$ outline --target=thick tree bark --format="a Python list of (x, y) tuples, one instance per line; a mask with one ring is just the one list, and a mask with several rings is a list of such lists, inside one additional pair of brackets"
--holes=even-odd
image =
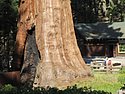
[[(88, 68), (82, 58), (76, 42), (75, 34), (74, 30), (72, 17), (70, 4), (70, 0), (20, 0), (20, 5), (19, 9), (20, 15), (20, 19), (18, 23), (19, 30), (18, 30), (16, 43), (17, 47), (16, 49), (18, 58), (17, 56), (16, 61), (18, 65), (17, 67), (21, 65), (23, 56), (24, 56), (23, 66), (21, 71), (22, 75), (22, 79), (24, 82), (28, 79), (30, 79), (35, 87), (38, 86), (60, 86), (68, 84), (73, 81), (80, 78), (90, 75), (90, 72)], [(23, 76), (27, 73), (30, 75), (26, 76)], [(30, 76), (33, 76), (31, 78), (35, 78), (31, 80)]]

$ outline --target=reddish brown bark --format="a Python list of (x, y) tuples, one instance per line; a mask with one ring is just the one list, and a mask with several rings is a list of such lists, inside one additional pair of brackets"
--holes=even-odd
[(35, 20), (31, 17), (35, 16), (33, 14), (34, 8), (33, 6), (34, 0), (24, 1), (26, 0), (20, 0), (19, 3), (19, 15), (18, 26), (18, 30), (16, 38), (16, 47), (15, 56), (14, 60), (15, 58), (15, 64), (14, 62), (13, 67), (17, 70), (19, 70), (20, 69), (23, 62), (24, 54), (24, 50), (26, 42), (27, 35), (28, 31), (29, 30), (31, 29), (33, 24), (34, 24), (33, 20)]
[(20, 72), (18, 71), (14, 71), (12, 72), (6, 72), (0, 73), (0, 86), (7, 84), (18, 85), (20, 84)]
[[(37, 86), (61, 86), (69, 83), (77, 79), (83, 78), (84, 77), (90, 75), (90, 72), (88, 68), (82, 58), (76, 42), (75, 34), (74, 30), (70, 5), (70, 0), (25, 0), (27, 1), (21, 0), (19, 11), (20, 11), (20, 18), (18, 26), (19, 26), (19, 30), (17, 34), (17, 52), (18, 56), (22, 56), (17, 58), (17, 63), (21, 65), (21, 59), (24, 53), (24, 62), (23, 67), (24, 69), (30, 65), (36, 66), (36, 72), (37, 73), (33, 72), (35, 76), (35, 80), (33, 80), (34, 84), (32, 85)], [(37, 45), (29, 45), (35, 43)], [(30, 73), (32, 69), (28, 72)], [(31, 29), (34, 28), (33, 30)]]

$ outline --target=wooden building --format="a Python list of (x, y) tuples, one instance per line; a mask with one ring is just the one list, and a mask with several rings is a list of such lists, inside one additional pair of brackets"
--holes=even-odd
[(121, 22), (107, 23), (101, 23), (97, 22), (99, 23), (93, 23), (89, 24), (81, 23), (75, 25), (75, 29), (77, 37), (78, 43), (81, 53), (83, 57), (100, 56), (114, 57), (117, 56), (125, 56), (125, 22)]

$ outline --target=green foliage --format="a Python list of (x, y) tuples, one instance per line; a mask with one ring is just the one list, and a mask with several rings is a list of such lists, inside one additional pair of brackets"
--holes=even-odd
[(13, 56), (15, 41), (16, 37), (15, 39), (17, 29), (17, 25), (18, 11), (18, 0), (0, 0), (0, 62), (1, 60), (0, 65), (0, 71), (9, 71), (9, 70), (11, 66), (12, 61), (13, 63)]
[(72, 8), (73, 12), (74, 22), (78, 23), (80, 22), (87, 23), (91, 23), (101, 21), (105, 21), (106, 19), (104, 20), (103, 18), (107, 17), (108, 19), (106, 20), (113, 22), (117, 22), (124, 21), (125, 15), (125, 0), (105, 0), (107, 2), (103, 2), (104, 0), (71, 0)]
[(83, 22), (86, 23), (90, 23), (97, 22), (98, 14), (98, 9), (97, 11), (98, 7), (99, 0), (71, 0), (72, 9), (74, 21), (75, 23), (79, 23)]
[(25, 86), (19, 87), (17, 88), (10, 85), (6, 85), (1, 88), (0, 89), (0, 94), (112, 94), (109, 92), (107, 92), (99, 90), (97, 91), (98, 90), (94, 90), (90, 88), (85, 87), (83, 88), (77, 88), (77, 86), (76, 85), (67, 87), (66, 89), (62, 90), (59, 89), (55, 87), (51, 88), (51, 87), (44, 88), (40, 88), (38, 87), (33, 89), (30, 87)]
[(0, 88), (0, 94), (12, 94), (10, 93), (15, 94), (17, 93), (13, 93), (16, 91), (16, 87), (11, 86), (13, 85), (8, 84)]
[(18, 12), (17, 9), (17, 0), (0, 0), (0, 29), (4, 30), (5, 32), (3, 33), (7, 33), (11, 30), (14, 30), (16, 28)]
[(125, 90), (125, 84), (119, 89), (124, 90)]
[(110, 21), (113, 22), (117, 22), (124, 21), (125, 15), (125, 0), (122, 0), (118, 1), (112, 0), (114, 1), (114, 5), (110, 7), (110, 9), (108, 11), (108, 16), (112, 16), (111, 17)]

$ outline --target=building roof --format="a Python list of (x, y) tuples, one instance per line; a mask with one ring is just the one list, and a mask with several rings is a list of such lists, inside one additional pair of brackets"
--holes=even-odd
[(109, 38), (107, 39), (112, 38), (114, 39), (115, 37), (115, 39), (118, 38), (116, 39), (125, 38), (125, 22), (121, 22), (107, 23), (103, 23), (97, 22), (99, 23), (93, 23), (89, 24), (81, 23), (75, 25), (76, 33), (77, 31), (80, 35), (81, 36), (86, 39), (100, 39), (104, 38), (102, 39), (107, 38), (105, 39)]

